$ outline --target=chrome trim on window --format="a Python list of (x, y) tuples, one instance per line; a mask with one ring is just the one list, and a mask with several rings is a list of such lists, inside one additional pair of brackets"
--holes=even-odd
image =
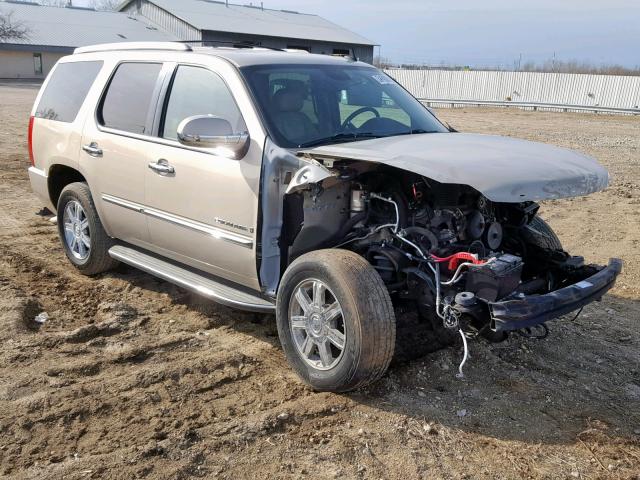
[(106, 202), (114, 204), (130, 210), (136, 211), (145, 215), (158, 219), (211, 236), (218, 239), (251, 249), (253, 246), (253, 241), (252, 237), (237, 234), (203, 223), (192, 220), (149, 207), (117, 197), (107, 194), (102, 194), (101, 198)]

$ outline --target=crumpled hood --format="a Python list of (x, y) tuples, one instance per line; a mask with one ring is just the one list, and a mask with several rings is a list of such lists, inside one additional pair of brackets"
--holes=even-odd
[(572, 197), (585, 195), (604, 189), (608, 184), (608, 173), (595, 159), (575, 151), (546, 144), (501, 136), (458, 133), (433, 133), (391, 137), (323, 146), (301, 151), (312, 156), (377, 162), (419, 174), (442, 183), (453, 183), (469, 185), (479, 191), (489, 199), (496, 202), (517, 202)]

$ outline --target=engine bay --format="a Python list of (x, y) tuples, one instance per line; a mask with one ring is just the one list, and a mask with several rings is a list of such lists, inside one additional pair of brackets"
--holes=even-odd
[(284, 210), (287, 218), (280, 244), (284, 256), (290, 261), (309, 251), (325, 248), (339, 248), (352, 250), (368, 260), (384, 281), (395, 305), (414, 310), (435, 329), (473, 336), (481, 335), (495, 342), (506, 338), (506, 328), (501, 328), (492, 321), (491, 307), (494, 303), (520, 299), (526, 296), (546, 294), (594, 275), (601, 267), (585, 265), (582, 257), (568, 255), (549, 226), (537, 216), (539, 205), (531, 201), (519, 203), (495, 203), (467, 185), (443, 184), (416, 174), (387, 166), (345, 161), (330, 165), (331, 177), (285, 196)]

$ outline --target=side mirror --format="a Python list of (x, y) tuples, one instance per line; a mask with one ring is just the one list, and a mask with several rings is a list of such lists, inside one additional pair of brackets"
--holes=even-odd
[(230, 158), (242, 158), (249, 146), (249, 132), (234, 133), (230, 122), (222, 118), (211, 115), (198, 115), (186, 118), (179, 125), (177, 131), (177, 136), (180, 143), (192, 147), (216, 149), (218, 154)]

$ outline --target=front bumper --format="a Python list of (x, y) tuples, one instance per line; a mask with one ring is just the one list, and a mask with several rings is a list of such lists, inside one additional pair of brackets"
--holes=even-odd
[(609, 261), (608, 266), (591, 276), (577, 283), (543, 295), (530, 295), (520, 299), (494, 302), (488, 302), (491, 316), (491, 328), (495, 331), (509, 331), (533, 326), (556, 318), (578, 309), (593, 301), (598, 300), (610, 289), (614, 286), (617, 276), (621, 272), (623, 262), (619, 259), (614, 258)]

